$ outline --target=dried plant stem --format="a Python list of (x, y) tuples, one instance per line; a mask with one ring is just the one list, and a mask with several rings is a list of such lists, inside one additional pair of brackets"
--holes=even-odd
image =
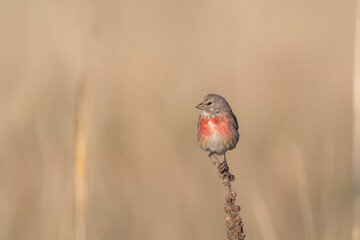
[(360, 0), (356, 0), (356, 5), (355, 31), (354, 62), (354, 71), (353, 94), (353, 172), (353, 186), (354, 190), (353, 201), (353, 221), (352, 240), (360, 239), (360, 65), (359, 67), (360, 61)]
[(304, 164), (304, 160), (303, 153), (300, 147), (294, 144), (292, 148), (294, 167), (298, 192), (299, 196), (299, 200), (301, 212), (301, 217), (302, 217), (305, 234), (305, 239), (312, 240), (317, 239), (313, 213), (312, 208), (309, 189), (309, 185), (307, 181), (306, 170)]
[(225, 219), (227, 224), (227, 236), (229, 240), (244, 240), (245, 238), (244, 225), (239, 213), (241, 209), (240, 205), (236, 205), (236, 193), (232, 189), (231, 182), (235, 181), (235, 175), (231, 174), (227, 162), (220, 163), (215, 154), (214, 159), (215, 157), (214, 165), (216, 166), (219, 173), (219, 176), (223, 181), (224, 186), (227, 188), (228, 192), (225, 197), (225, 201), (224, 208), (226, 215)]
[(85, 107), (85, 103), (86, 81), (79, 81), (77, 96), (77, 111), (75, 133), (75, 173), (75, 208), (76, 240), (86, 240), (86, 185), (85, 179), (86, 167), (86, 128)]
[(99, 20), (100, 16), (98, 2), (95, 0), (92, 16), (92, 27), (93, 35), (89, 42), (88, 51), (85, 59), (83, 71), (80, 76), (80, 80), (77, 89), (77, 104), (75, 136), (75, 222), (76, 240), (86, 240), (86, 167), (87, 127), (89, 124), (86, 108), (87, 104), (89, 101), (89, 91), (90, 79), (96, 66), (98, 46), (99, 30)]

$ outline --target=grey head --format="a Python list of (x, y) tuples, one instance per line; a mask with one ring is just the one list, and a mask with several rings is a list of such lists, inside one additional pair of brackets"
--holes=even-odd
[(227, 101), (222, 96), (215, 94), (207, 94), (203, 99), (201, 103), (196, 106), (196, 108), (200, 109), (203, 111), (204, 111), (209, 114), (217, 114), (221, 113), (230, 112), (231, 110), (231, 108)]

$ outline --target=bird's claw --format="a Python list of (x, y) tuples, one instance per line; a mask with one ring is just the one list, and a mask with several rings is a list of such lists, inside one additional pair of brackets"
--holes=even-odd
[(222, 174), (223, 173), (228, 172), (229, 170), (227, 163), (227, 161), (225, 160), (219, 164), (218, 167), (218, 168)]

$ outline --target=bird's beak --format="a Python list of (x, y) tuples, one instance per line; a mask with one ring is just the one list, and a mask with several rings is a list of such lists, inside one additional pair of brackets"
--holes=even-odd
[(201, 103), (197, 105), (196, 108), (203, 110), (204, 108), (203, 104)]

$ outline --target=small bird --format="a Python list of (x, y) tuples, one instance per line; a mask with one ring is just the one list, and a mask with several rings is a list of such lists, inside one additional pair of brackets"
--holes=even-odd
[(229, 150), (234, 149), (239, 140), (238, 123), (236, 117), (233, 113), (231, 108), (227, 101), (222, 96), (215, 94), (207, 94), (203, 99), (201, 103), (195, 107), (201, 110), (200, 115), (198, 120), (197, 131), (197, 136), (198, 142), (202, 149), (208, 152), (210, 152), (208, 156), (210, 157), (214, 154), (220, 155), (224, 155), (224, 161), (219, 165), (227, 165), (225, 153)]

